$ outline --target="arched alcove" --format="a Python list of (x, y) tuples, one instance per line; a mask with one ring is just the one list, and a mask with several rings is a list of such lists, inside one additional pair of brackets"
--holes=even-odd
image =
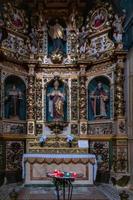
[(24, 82), (20, 77), (12, 75), (10, 75), (5, 79), (4, 86), (4, 116), (6, 119), (17, 120), (25, 120), (26, 118), (26, 87)]
[(49, 20), (48, 25), (48, 55), (50, 55), (54, 53), (59, 53), (66, 54), (66, 25), (63, 19), (55, 18), (57, 19), (53, 19)]
[(58, 121), (67, 121), (67, 89), (67, 85), (61, 80), (58, 77), (53, 79), (47, 84), (46, 91), (46, 120), (47, 122)]
[(92, 120), (105, 119), (109, 119), (110, 117), (110, 82), (108, 78), (104, 76), (100, 76), (93, 78), (90, 82), (88, 86), (88, 120)]

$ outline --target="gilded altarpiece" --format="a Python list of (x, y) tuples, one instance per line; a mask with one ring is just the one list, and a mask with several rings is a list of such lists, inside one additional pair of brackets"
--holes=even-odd
[[(0, 138), (4, 138), (6, 145), (6, 154), (10, 161), (6, 160), (6, 171), (13, 171), (15, 161), (21, 171), (21, 158), (25, 148), (27, 153), (92, 153), (96, 154), (98, 165), (98, 181), (109, 181), (110, 176), (127, 174), (128, 170), (127, 161), (127, 141), (124, 100), (124, 61), (126, 57), (126, 53), (123, 48), (122, 31), (124, 20), (124, 16), (119, 16), (114, 10), (111, 4), (98, 1), (84, 14), (84, 4), (77, 0), (76, 4), (70, 3), (56, 9), (49, 7), (49, 3), (45, 6), (40, 2), (36, 13), (33, 12), (31, 6), (31, 14), (27, 17), (27, 11), (12, 3), (4, 4), (3, 21), (0, 28), (5, 30), (8, 34), (0, 38), (0, 56), (3, 60), (0, 64), (0, 118), (0, 127), (1, 133)], [(82, 149), (78, 147), (78, 139), (83, 139), (88, 141), (89, 147)], [(74, 138), (70, 147), (66, 139), (69, 134)], [(39, 141), (42, 136), (47, 138), (44, 145), (42, 147)], [(9, 82), (6, 89), (6, 81), (11, 75), (13, 78)], [(17, 153), (14, 161), (10, 159), (14, 158), (16, 149), (20, 149)], [(105, 175), (108, 180), (104, 180)], [(11, 11), (9, 15), (8, 9)]]

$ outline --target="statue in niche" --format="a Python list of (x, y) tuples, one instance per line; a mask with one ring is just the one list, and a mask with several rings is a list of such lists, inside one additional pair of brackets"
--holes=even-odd
[(103, 87), (103, 84), (100, 82), (98, 82), (98, 83), (95, 90), (91, 92), (90, 97), (92, 107), (94, 118), (94, 119), (103, 118), (107, 118), (108, 116), (106, 106), (108, 102), (109, 98), (108, 91), (105, 91)]
[(115, 17), (115, 19), (113, 23), (114, 32), (113, 33), (113, 37), (116, 43), (121, 43), (122, 42), (122, 38), (123, 32), (124, 31), (123, 28), (123, 24), (125, 19), (125, 15), (124, 15), (120, 17), (116, 14)]
[(60, 53), (58, 52), (64, 53), (64, 49), (65, 35), (65, 31), (61, 24), (59, 22), (57, 18), (55, 22), (53, 25), (48, 25), (48, 33), (50, 37), (52, 40), (52, 54), (53, 52), (56, 53)]
[(37, 32), (34, 26), (32, 29), (31, 27), (31, 32), (29, 34), (30, 39), (30, 43), (28, 45), (30, 52), (34, 54), (37, 53), (38, 41), (37, 34)]
[(59, 83), (58, 79), (56, 79), (53, 84), (54, 89), (49, 93), (47, 94), (48, 100), (48, 113), (50, 117), (52, 120), (53, 121), (60, 121), (64, 120), (64, 107), (65, 95), (64, 93), (60, 91), (59, 87)]
[(15, 83), (12, 87), (7, 93), (5, 97), (5, 116), (6, 118), (17, 119), (21, 119), (21, 109), (25, 108), (22, 106), (24, 106), (23, 101), (24, 101), (23, 96), (23, 94), (21, 90), (16, 88), (16, 87)]
[(79, 47), (79, 49), (80, 55), (85, 53), (86, 51), (87, 41), (88, 31), (86, 31), (84, 26), (82, 26), (81, 31), (82, 32), (78, 32)]

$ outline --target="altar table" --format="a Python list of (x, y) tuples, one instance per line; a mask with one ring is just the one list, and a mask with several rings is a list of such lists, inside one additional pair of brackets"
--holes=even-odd
[(23, 168), (23, 177), (25, 185), (30, 184), (51, 184), (51, 182), (46, 173), (54, 171), (56, 169), (63, 171), (70, 172), (74, 172), (83, 174), (83, 177), (76, 180), (74, 184), (93, 184), (96, 178), (97, 167), (97, 163), (96, 158), (94, 154), (25, 154), (24, 153), (22, 162)]

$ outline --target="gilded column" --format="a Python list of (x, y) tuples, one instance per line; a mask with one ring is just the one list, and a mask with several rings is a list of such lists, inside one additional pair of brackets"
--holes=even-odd
[(115, 73), (115, 95), (114, 93), (115, 97), (115, 108), (114, 113), (115, 111), (116, 127), (116, 133), (120, 135), (122, 135), (126, 133), (125, 124), (125, 111), (124, 94), (124, 63), (125, 53), (117, 55), (117, 61)]
[(124, 102), (124, 70), (123, 57), (119, 57), (121, 58), (118, 58), (118, 60), (116, 68), (116, 82), (115, 80), (116, 85), (115, 100), (115, 114), (116, 118), (119, 118), (124, 116), (124, 107), (125, 109)]
[(28, 129), (27, 127), (28, 134), (35, 134), (35, 75), (34, 71), (36, 62), (35, 64), (34, 60), (33, 60), (31, 61), (30, 61), (28, 65), (29, 69), (28, 84), (27, 99), (27, 121), (28, 125), (27, 123)]
[(1, 72), (2, 74), (1, 69), (1, 65), (0, 68), (0, 121), (2, 117), (2, 89), (1, 86), (2, 84), (1, 75), (2, 77)]
[(116, 173), (119, 173), (119, 177), (126, 173), (128, 169), (128, 156), (127, 152), (128, 148), (127, 143), (126, 129), (125, 118), (125, 112), (124, 93), (124, 66), (125, 52), (123, 51), (119, 52), (117, 52), (116, 55), (117, 59), (115, 73), (115, 84), (114, 100), (115, 100), (114, 104), (115, 124), (115, 130), (117, 137), (118, 138), (114, 141), (113, 148), (113, 163), (112, 172), (115, 173), (111, 175), (117, 177), (118, 174)]
[(79, 111), (80, 127), (80, 134), (87, 134), (87, 105), (86, 90), (86, 67), (88, 66), (84, 65), (80, 65), (80, 69), (79, 84)]

